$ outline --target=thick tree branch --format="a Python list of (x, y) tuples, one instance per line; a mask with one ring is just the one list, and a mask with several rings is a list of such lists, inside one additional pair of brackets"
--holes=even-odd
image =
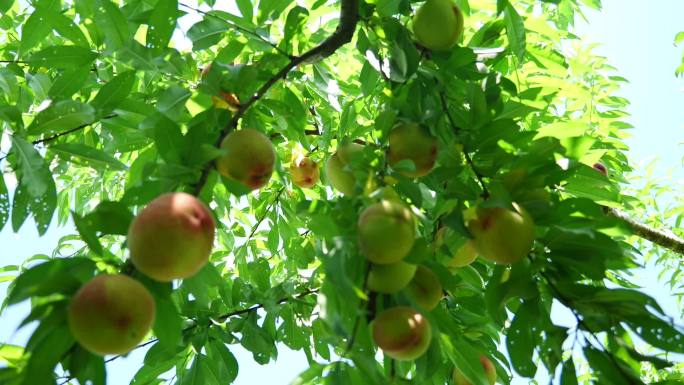
[(674, 252), (684, 256), (684, 240), (668, 230), (659, 230), (637, 221), (631, 218), (625, 213), (613, 208), (605, 208), (605, 212), (609, 215), (620, 220), (629, 226), (635, 235)]
[[(239, 109), (233, 116), (226, 127), (223, 128), (214, 146), (219, 147), (224, 137), (231, 131), (237, 127), (238, 123), (251, 106), (263, 97), (270, 88), (280, 80), (285, 78), (290, 71), (301, 64), (313, 63), (323, 59), (331, 55), (348, 42), (350, 42), (354, 34), (359, 18), (358, 8), (359, 4), (359, 0), (342, 0), (339, 25), (333, 34), (317, 46), (299, 56), (292, 57), (287, 65), (286, 65), (262, 85), (251, 98), (241, 105)], [(199, 195), (207, 180), (209, 173), (214, 166), (211, 162), (205, 166), (195, 188), (195, 195)]]

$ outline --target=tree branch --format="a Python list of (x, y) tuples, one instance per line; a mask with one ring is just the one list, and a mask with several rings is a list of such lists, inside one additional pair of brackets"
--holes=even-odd
[[(481, 187), (482, 191), (482, 197), (486, 199), (489, 197), (489, 192), (484, 182), (484, 178), (476, 168), (467, 148), (463, 145), (463, 153), (465, 157), (466, 161), (475, 175), (477, 180)], [(455, 133), (459, 133), (460, 129), (453, 119), (448, 109), (448, 105), (445, 94), (443, 88), (439, 92), (441, 104), (442, 109), (446, 116)], [(441, 84), (437, 83), (441, 88)]]
[[(228, 133), (237, 127), (238, 123), (242, 118), (250, 107), (264, 96), (268, 90), (280, 80), (285, 78), (290, 71), (299, 65), (313, 63), (323, 59), (331, 55), (352, 39), (359, 19), (358, 6), (359, 8), (359, 0), (342, 0), (340, 15), (340, 21), (335, 32), (320, 44), (299, 56), (291, 57), (289, 63), (285, 66), (262, 85), (250, 99), (243, 103), (226, 126), (221, 131), (215, 143), (215, 147), (220, 147), (221, 142)], [(209, 174), (214, 165), (212, 161), (205, 166), (199, 179), (194, 189), (195, 195), (199, 195), (207, 180)]]
[(613, 208), (606, 208), (605, 209), (606, 214), (620, 220), (629, 226), (635, 235), (674, 252), (684, 256), (684, 240), (669, 230), (659, 230), (642, 223), (631, 218), (625, 213)]
[[(60, 133), (55, 134), (51, 136), (41, 139), (35, 140), (31, 142), (34, 146), (35, 145), (41, 144), (53, 141), (61, 137), (83, 129), (96, 123), (106, 119), (110, 119), (117, 116), (117, 114), (112, 114), (103, 117), (95, 121), (78, 126)], [(0, 161), (4, 160), (10, 154), (7, 154), (1, 157), (0, 156)]]
[[(226, 313), (214, 318), (220, 322), (224, 322), (230, 318), (254, 312), (265, 307), (263, 304), (258, 304), (250, 307)], [(318, 293), (318, 289), (308, 289), (292, 297), (285, 297), (280, 299), (275, 303), (278, 305), (294, 300), (300, 299), (309, 295)], [(154, 338), (138, 345), (130, 351), (132, 351), (153, 344), (159, 341), (159, 338)], [(196, 322), (186, 327), (182, 331), (182, 333), (186, 333), (200, 326)], [(104, 362), (108, 363), (122, 357), (122, 355), (115, 355)], [(216, 324), (211, 322), (206, 326), (210, 327)]]

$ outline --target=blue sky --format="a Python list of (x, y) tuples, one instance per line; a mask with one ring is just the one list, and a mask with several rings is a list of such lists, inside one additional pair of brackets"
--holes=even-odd
[[(632, 116), (627, 120), (635, 126), (627, 142), (630, 147), (630, 158), (634, 164), (656, 157), (660, 159), (656, 176), (668, 177), (668, 171), (673, 171), (671, 182), (683, 185), (684, 171), (682, 165), (684, 133), (684, 80), (675, 78), (674, 70), (680, 63), (684, 47), (674, 47), (673, 40), (676, 33), (684, 29), (681, 18), (684, 13), (684, 0), (660, 0), (656, 3), (637, 0), (604, 0), (603, 12), (587, 11), (588, 23), (578, 22), (577, 32), (586, 43), (594, 42), (602, 44), (595, 52), (607, 57), (620, 75), (631, 80), (619, 94), (632, 102), (628, 110)], [(32, 222), (28, 220), (18, 234), (12, 234), (9, 224), (0, 233), (0, 265), (19, 264), (27, 258), (38, 253), (51, 254), (61, 236), (75, 232), (71, 226), (64, 228), (51, 227), (47, 235), (39, 238)], [(293, 352), (281, 346), (278, 362), (264, 367), (253, 362), (251, 354), (236, 346), (231, 346), (240, 364), (240, 373), (236, 385), (246, 385), (268, 381), (277, 384), (286, 384), (306, 367), (306, 360), (302, 352)], [(638, 282), (644, 286), (644, 290), (656, 298), (669, 314), (676, 315), (679, 311), (666, 286), (658, 281), (656, 268), (648, 266), (636, 273)], [(0, 318), (0, 341), (22, 344), (31, 330), (13, 331), (28, 311), (28, 303), (11, 307)], [(137, 370), (144, 354), (143, 350), (132, 353), (130, 357), (118, 360), (108, 366), (109, 384), (125, 384)], [(562, 325), (570, 322), (568, 314), (560, 309), (554, 313), (554, 320)], [(517, 385), (528, 384), (527, 380), (517, 379), (512, 383)], [(0, 298), (4, 296), (7, 284), (0, 285)], [(538, 379), (542, 380), (545, 376), (541, 373)]]

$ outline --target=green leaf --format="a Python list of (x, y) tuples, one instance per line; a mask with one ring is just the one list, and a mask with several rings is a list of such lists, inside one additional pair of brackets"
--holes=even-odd
[(49, 90), (48, 94), (51, 99), (65, 99), (70, 97), (82, 88), (89, 76), (89, 68), (85, 67), (86, 68), (76, 68), (64, 71), (60, 76), (56, 78)]
[(95, 168), (108, 167), (117, 170), (127, 170), (127, 166), (108, 153), (90, 146), (78, 143), (63, 143), (49, 146), (49, 150), (57, 153), (67, 159), (71, 157), (75, 157), (87, 164)]
[(54, 21), (54, 27), (57, 32), (62, 36), (68, 39), (76, 45), (87, 47), (89, 46), (89, 42), (79, 27), (75, 24), (73, 20), (60, 13), (56, 13), (53, 15)]
[(23, 385), (54, 384), (53, 371), (55, 367), (75, 342), (70, 332), (67, 324), (64, 322), (53, 328), (50, 333), (40, 340), (32, 351), (26, 367), (25, 372), (30, 374), (25, 377)]
[(240, 12), (242, 16), (245, 20), (251, 21), (253, 17), (253, 5), (251, 0), (236, 0), (237, 5)]
[(25, 53), (35, 47), (39, 42), (44, 41), (52, 30), (52, 26), (51, 21), (53, 20), (51, 16), (52, 11), (45, 9), (41, 9), (32, 13), (23, 25), (22, 28), (22, 34), (19, 52)]
[(5, 225), (9, 217), (10, 209), (10, 204), (8, 191), (5, 183), (3, 174), (0, 172), (0, 231)]
[(517, 57), (520, 63), (522, 62), (526, 51), (526, 33), (523, 20), (512, 5), (508, 4), (504, 11), (504, 19), (506, 27), (506, 32), (508, 39), (510, 49)]
[(239, 365), (237, 359), (223, 342), (217, 340), (213, 340), (205, 346), (209, 360), (215, 364), (216, 377), (220, 379), (224, 383), (229, 384), (234, 382), (237, 377)]
[(483, 367), (480, 363), (480, 356), (482, 353), (476, 350), (469, 341), (460, 336), (442, 334), (440, 341), (449, 359), (468, 380), (474, 385), (487, 385), (488, 381)]
[(76, 67), (87, 67), (97, 58), (98, 54), (85, 47), (75, 46), (50, 46), (36, 53), (30, 57), (28, 61), (31, 65), (53, 69), (70, 69)]
[(89, 383), (93, 385), (106, 385), (106, 373), (104, 357), (94, 354), (89, 352), (79, 345), (75, 345), (72, 352), (68, 357), (68, 366), (69, 374), (77, 378), (81, 384)]
[(163, 91), (159, 96), (157, 104), (157, 109), (170, 119), (177, 120), (183, 111), (186, 101), (192, 94), (185, 88), (174, 86), (168, 89)]
[(90, 213), (85, 216), (91, 222), (94, 229), (104, 234), (110, 234), (125, 235), (128, 233), (128, 229), (133, 219), (133, 215), (126, 205), (120, 202), (103, 201)]
[(98, 27), (103, 30), (106, 42), (109, 48), (117, 49), (125, 45), (131, 38), (130, 32), (127, 20), (121, 10), (109, 0), (95, 0), (95, 16)]
[(17, 135), (11, 135), (12, 147), (10, 152), (19, 183), (24, 187), (31, 197), (40, 197), (47, 192), (52, 175), (43, 158), (33, 145)]
[(90, 259), (78, 257), (56, 259), (40, 264), (22, 272), (13, 283), (8, 295), (8, 303), (13, 305), (31, 297), (36, 297), (47, 296), (55, 294), (71, 295), (92, 275), (95, 268), (95, 262)]
[(517, 373), (524, 377), (533, 378), (536, 372), (537, 367), (532, 359), (534, 354), (535, 344), (535, 337), (534, 333), (538, 318), (538, 305), (535, 299), (530, 301), (526, 301), (519, 307), (514, 319), (507, 331), (506, 338), (506, 343), (511, 362)]
[(135, 71), (128, 71), (119, 74), (102, 87), (94, 98), (90, 103), (91, 106), (100, 112), (105, 113), (114, 109), (127, 98), (135, 86), (136, 75)]
[(154, 325), (153, 327), (154, 333), (158, 338), (161, 345), (165, 347), (171, 347), (175, 346), (181, 341), (182, 333), (182, 320), (178, 310), (175, 304), (169, 296), (165, 296), (155, 293), (156, 315)]
[(30, 134), (34, 135), (62, 133), (75, 128), (92, 124), (95, 118), (94, 109), (90, 106), (75, 100), (64, 100), (53, 104), (38, 114), (27, 129)]
[(203, 50), (213, 46), (221, 40), (225, 32), (229, 30), (228, 26), (225, 22), (213, 17), (208, 17), (203, 20), (193, 25), (188, 31), (188, 37), (193, 43), (193, 51)]
[(51, 174), (47, 174), (44, 179), (47, 186), (45, 193), (38, 197), (31, 196), (26, 190), (25, 184), (19, 184), (15, 190), (12, 206), (12, 222), (13, 230), (17, 232), (27, 217), (30, 212), (33, 216), (39, 235), (45, 234), (50, 224), (57, 205), (56, 192), (56, 187)]
[(176, 25), (176, 21), (179, 15), (178, 8), (178, 0), (158, 0), (149, 17), (147, 35), (146, 40), (149, 45), (156, 48), (163, 48), (167, 46), (170, 40)]
[(74, 212), (72, 212), (72, 217), (77, 230), (80, 234), (81, 238), (88, 246), (91, 250), (100, 256), (104, 254), (103, 248), (95, 231), (91, 222), (86, 218), (80, 216)]
[(578, 385), (578, 382), (574, 362), (572, 358), (569, 358), (567, 361), (563, 362), (561, 378), (561, 382), (560, 385)]
[(15, 0), (0, 0), (0, 13), (4, 13), (8, 11), (14, 4)]

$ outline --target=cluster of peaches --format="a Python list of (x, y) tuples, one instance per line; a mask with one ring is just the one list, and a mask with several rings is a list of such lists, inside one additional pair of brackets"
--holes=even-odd
[[(365, 208), (358, 217), (358, 248), (370, 263), (367, 289), (384, 294), (405, 293), (412, 306), (391, 307), (380, 312), (371, 324), (372, 339), (387, 356), (399, 360), (413, 360), (425, 353), (432, 340), (432, 329), (427, 314), (438, 306), (443, 296), (443, 289), (438, 276), (426, 266), (412, 264), (403, 260), (410, 254), (415, 241), (417, 224), (411, 209), (397, 196), (383, 199)], [(211, 211), (194, 196), (183, 193), (167, 193), (155, 199), (141, 211), (131, 223), (127, 239), (131, 262), (138, 271), (162, 283), (190, 277), (199, 271), (209, 259), (214, 239), (215, 223)], [(141, 342), (151, 328), (155, 318), (155, 301), (144, 285), (127, 275), (99, 275), (82, 287), (74, 296), (68, 309), (68, 320), (73, 336), (83, 347), (97, 354), (125, 354)], [(534, 225), (532, 219), (521, 206), (515, 204), (507, 208), (482, 205), (469, 209), (464, 216), (471, 238), (454, 253), (449, 267), (463, 267), (473, 262), (478, 256), (497, 263), (510, 264), (519, 261), (530, 252), (534, 239)], [(254, 190), (266, 185), (275, 169), (276, 153), (270, 139), (258, 130), (242, 129), (229, 133), (221, 143), (222, 154), (215, 161), (216, 170), (223, 176)], [(438, 153), (438, 141), (424, 125), (412, 122), (400, 122), (389, 132), (387, 158), (389, 165), (407, 177), (416, 178), (429, 174), (434, 168)], [(417, 40), (423, 47), (433, 50), (447, 50), (455, 44), (463, 32), (463, 14), (451, 0), (427, 0), (418, 10), (413, 20), (413, 30)], [(325, 164), (326, 177), (331, 187), (348, 196), (358, 195), (361, 186), (352, 167), (364, 148), (360, 143), (342, 143)], [(318, 183), (320, 176), (318, 165), (307, 156), (296, 156), (289, 168), (293, 184), (309, 189)], [(240, 103), (233, 94), (223, 93), (213, 101), (217, 107), (235, 110)], [(440, 248), (449, 237), (456, 236), (451, 229), (442, 226), (434, 236), (435, 249)], [(480, 360), (490, 384), (496, 383), (496, 371), (491, 361), (484, 354)], [(453, 374), (456, 385), (470, 384), (463, 374), (456, 369)]]

